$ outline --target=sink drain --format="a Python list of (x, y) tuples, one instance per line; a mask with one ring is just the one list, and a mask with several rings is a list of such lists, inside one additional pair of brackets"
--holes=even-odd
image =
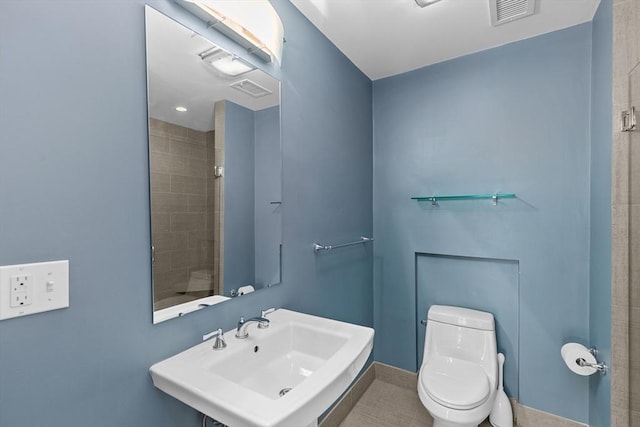
[(293, 389), (290, 387), (286, 387), (281, 390), (280, 389), (279, 396), (281, 397), (285, 395), (290, 391)]

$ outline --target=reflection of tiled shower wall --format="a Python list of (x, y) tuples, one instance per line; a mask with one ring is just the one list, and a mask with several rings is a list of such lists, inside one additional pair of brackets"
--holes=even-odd
[[(217, 294), (227, 295), (229, 292), (225, 292), (223, 280), (224, 276), (224, 207), (224, 177), (220, 177), (213, 180), (213, 184), (209, 196), (213, 202), (214, 215), (212, 218), (212, 227), (214, 231), (214, 254), (217, 255), (214, 259), (214, 286)], [(226, 106), (225, 101), (219, 101), (214, 104), (214, 126), (216, 130), (212, 137), (213, 141), (214, 153), (213, 157), (210, 157), (212, 163), (210, 170), (213, 171), (214, 164), (224, 169), (225, 165), (225, 126)]]
[(612, 276), (612, 427), (640, 426), (640, 131), (620, 133), (620, 114), (631, 105), (640, 110), (640, 0), (614, 0), (613, 81), (613, 134), (612, 243), (613, 270)]
[(213, 131), (205, 133), (150, 118), (151, 197), (152, 203), (152, 240), (155, 247), (154, 282), (154, 297), (155, 301), (186, 291), (191, 271), (199, 270), (213, 270), (213, 228), (207, 219), (211, 217), (213, 205), (206, 183), (213, 178), (211, 173), (213, 161)]

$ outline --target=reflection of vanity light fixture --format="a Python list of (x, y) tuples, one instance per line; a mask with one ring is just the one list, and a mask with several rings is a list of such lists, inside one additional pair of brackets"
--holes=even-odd
[(186, 107), (182, 106), (176, 106), (175, 109), (176, 111), (181, 112), (186, 112), (189, 110)]
[(210, 27), (219, 31), (263, 60), (269, 62), (275, 61), (279, 66), (282, 58), (284, 35), (284, 30), (282, 22), (269, 0), (234, 1), (224, 0), (174, 0), (181, 6), (201, 19), (207, 22)]
[(217, 47), (213, 47), (199, 54), (200, 58), (209, 65), (213, 67), (218, 71), (223, 74), (231, 77), (235, 77), (244, 73), (254, 70), (254, 68), (238, 57), (227, 52)]
[(440, 1), (441, 0), (415, 0), (415, 1), (418, 5), (419, 6), (423, 8), (427, 6), (431, 5)]

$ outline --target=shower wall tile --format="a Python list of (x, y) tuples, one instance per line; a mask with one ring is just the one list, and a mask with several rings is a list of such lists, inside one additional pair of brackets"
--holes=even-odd
[(157, 192), (170, 192), (170, 175), (168, 174), (158, 173), (152, 172), (151, 175), (152, 191)]
[[(612, 367), (617, 368), (628, 369), (629, 357), (628, 359), (629, 349), (629, 317), (628, 313), (629, 309), (629, 305), (616, 305), (614, 304), (612, 308), (612, 345), (616, 350), (612, 355)], [(613, 387), (626, 394), (628, 393), (628, 381), (615, 381)]]
[(637, 260), (640, 253), (640, 182), (640, 151), (634, 141), (638, 132), (620, 133), (620, 113), (629, 108), (629, 102), (637, 103), (640, 98), (638, 94), (638, 78), (633, 70), (640, 60), (640, 0), (614, 1), (613, 82), (614, 125), (613, 130), (613, 218), (612, 255), (613, 259), (612, 288), (612, 426), (640, 425), (638, 414), (640, 399), (636, 391), (640, 386), (640, 372), (634, 368), (640, 360), (640, 343), (637, 338), (640, 327), (640, 265)]
[(189, 194), (188, 197), (188, 212), (204, 212), (206, 213), (208, 205), (207, 202), (207, 197), (204, 195), (193, 195)]
[(206, 181), (205, 177), (198, 177), (178, 175), (172, 175), (170, 182), (170, 190), (172, 193), (187, 194), (195, 194), (202, 195), (206, 194)]
[(627, 46), (630, 68), (633, 69), (640, 63), (640, 36), (638, 36), (640, 33), (640, 2), (637, 0), (630, 0), (631, 10), (629, 11), (628, 22), (628, 31), (629, 37)]
[(182, 140), (172, 140), (169, 149), (169, 153), (187, 157), (199, 159), (203, 158), (206, 154), (206, 148), (204, 144), (196, 144)]
[(152, 233), (165, 233), (170, 231), (170, 214), (166, 213), (153, 213), (151, 219)]
[(634, 338), (640, 329), (640, 308), (636, 307), (631, 307), (629, 311), (629, 329), (630, 333), (629, 352), (629, 362), (628, 366), (630, 383), (631, 386), (629, 391), (630, 407), (631, 411), (640, 411), (640, 390), (638, 386), (640, 383), (640, 340)]
[(156, 135), (152, 133), (150, 140), (150, 147), (151, 151), (165, 153), (170, 153), (170, 149), (171, 141), (168, 137)]
[(205, 146), (207, 142), (207, 133), (209, 132), (199, 131), (189, 128), (187, 128), (187, 132), (189, 141)]
[[(637, 64), (631, 74), (628, 82), (629, 86), (629, 97), (631, 105), (635, 106), (636, 110), (636, 114), (640, 114), (640, 105), (637, 104), (640, 103), (640, 64)], [(631, 133), (629, 137), (633, 138), (637, 135), (637, 131), (636, 133)]]
[(164, 233), (159, 232), (153, 234), (153, 244), (155, 248), (156, 255), (161, 252), (166, 251), (171, 251), (184, 249), (188, 248), (188, 233), (172, 233), (168, 232)]
[(154, 136), (167, 137), (171, 135), (170, 131), (170, 127), (175, 125), (170, 124), (170, 123), (159, 120), (150, 117), (149, 122), (149, 134)]
[(614, 118), (615, 122), (613, 128), (614, 129), (612, 153), (612, 161), (615, 166), (612, 173), (612, 203), (615, 205), (624, 204), (628, 204), (630, 196), (629, 179), (630, 170), (629, 163), (630, 150), (629, 143), (629, 135), (618, 131), (620, 125), (619, 118), (622, 111), (628, 107), (614, 106)]
[(209, 248), (213, 247), (214, 239), (213, 230), (207, 230), (204, 234), (200, 231), (189, 232), (188, 235), (189, 242), (188, 245), (189, 248)]
[(206, 222), (205, 220), (206, 216), (205, 214), (197, 213), (175, 213), (171, 215), (171, 232), (189, 231), (204, 230)]
[(614, 5), (613, 12), (614, 25), (613, 28), (613, 72), (614, 79), (625, 74), (630, 70), (629, 63), (628, 45), (631, 34), (629, 31), (630, 22), (629, 17), (632, 6), (631, 1), (623, 1)]
[(630, 203), (635, 204), (640, 204), (640, 147), (632, 143), (633, 133), (631, 132), (619, 132), (628, 143), (630, 156), (629, 163), (629, 183)]
[(214, 104), (214, 130), (215, 128), (214, 147), (216, 149), (224, 149), (224, 141), (225, 135), (224, 128), (225, 122), (226, 106), (225, 101), (219, 101)]
[(628, 407), (622, 407), (616, 406), (615, 401), (612, 405), (612, 420), (611, 427), (629, 427), (629, 412)]
[[(623, 405), (618, 405), (623, 402), (626, 403), (628, 399), (629, 393), (629, 381), (612, 381), (611, 398), (613, 403), (612, 406), (612, 413), (624, 409), (628, 409)], [(618, 369), (622, 370), (622, 368), (620, 367), (613, 366), (612, 369)]]
[(151, 151), (150, 156), (151, 161), (152, 173), (179, 174), (183, 175), (187, 173), (187, 159), (182, 157), (161, 152)]
[(189, 250), (176, 251), (172, 252), (171, 257), (171, 270), (178, 270), (182, 269), (186, 267), (194, 267), (199, 264), (198, 253), (197, 249), (187, 249)]
[(183, 139), (188, 140), (189, 136), (189, 129), (185, 127), (179, 126), (169, 123), (167, 123), (167, 127), (165, 129), (166, 133), (174, 140)]
[(154, 294), (156, 298), (168, 298), (175, 297), (175, 292), (186, 292), (191, 271), (199, 269), (213, 270), (213, 260), (210, 251), (206, 248), (212, 244), (213, 236), (207, 229), (206, 217), (211, 215), (213, 203), (207, 199), (207, 189), (210, 178), (206, 160), (209, 151), (213, 151), (213, 132), (201, 132), (157, 120), (150, 119), (151, 180), (152, 196), (152, 230), (155, 249), (154, 280)]
[[(630, 214), (629, 229), (629, 258), (631, 262), (629, 270), (629, 276), (630, 288), (629, 292), (630, 298), (630, 305), (633, 307), (640, 307), (640, 267), (635, 260), (640, 259), (640, 204), (631, 204), (629, 210)], [(640, 183), (640, 173), (636, 178)], [(638, 164), (640, 167), (640, 160)]]
[[(629, 230), (629, 205), (625, 204), (618, 204), (612, 206), (612, 286), (612, 304), (621, 306), (628, 307), (629, 303), (629, 289), (628, 285), (629, 275), (629, 246), (628, 242)], [(626, 320), (626, 312), (624, 315)]]
[(186, 194), (182, 194), (158, 192), (152, 192), (152, 211), (155, 213), (163, 213), (188, 212), (188, 197)]
[[(613, 98), (620, 105), (626, 105), (628, 100), (629, 94), (629, 90), (628, 81), (622, 78), (624, 76), (618, 76), (618, 78), (614, 78), (613, 87), (612, 85), (613, 94)], [(613, 129), (616, 130), (619, 128), (620, 124), (619, 119), (619, 115), (614, 114), (613, 116), (614, 124)]]
[(187, 167), (189, 176), (200, 177), (206, 179), (207, 177), (207, 162), (204, 157), (200, 158), (189, 158), (187, 161)]
[(179, 284), (181, 290), (182, 286), (186, 285), (186, 279), (188, 275), (189, 270), (185, 268), (184, 269), (172, 270), (164, 274), (164, 285), (162, 288), (163, 291), (168, 290), (171, 288), (177, 288)]

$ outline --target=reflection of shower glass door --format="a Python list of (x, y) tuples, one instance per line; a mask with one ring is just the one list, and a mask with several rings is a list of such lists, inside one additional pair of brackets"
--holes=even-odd
[[(637, 123), (635, 129), (627, 132), (625, 138), (629, 148), (629, 201), (630, 205), (629, 226), (629, 283), (630, 287), (629, 334), (629, 378), (631, 419), (640, 415), (640, 288), (640, 133)], [(629, 73), (629, 97), (630, 101), (629, 108), (635, 106), (636, 117), (639, 113), (640, 105), (640, 63)]]

